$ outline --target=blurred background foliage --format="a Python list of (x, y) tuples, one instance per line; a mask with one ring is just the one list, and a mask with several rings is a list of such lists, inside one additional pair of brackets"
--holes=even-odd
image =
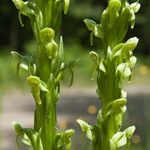
[[(71, 0), (71, 3), (68, 15), (63, 15), (63, 26), (61, 32), (64, 38), (66, 61), (79, 58), (80, 60), (77, 66), (79, 65), (77, 72), (79, 75), (78, 81), (80, 79), (85, 79), (90, 80), (90, 74), (91, 68), (88, 56), (88, 51), (93, 50), (97, 51), (100, 47), (97, 37), (94, 40), (94, 46), (91, 47), (89, 40), (90, 33), (83, 23), (83, 19), (87, 18), (91, 18), (97, 22), (100, 22), (100, 16), (103, 10), (107, 4), (106, 0), (97, 1), (99, 0)], [(13, 4), (10, 0), (1, 0), (0, 11), (0, 59), (1, 63), (0, 65), (0, 69), (4, 71), (0, 74), (0, 79), (1, 85), (6, 82), (15, 81), (15, 71), (13, 68), (14, 65), (10, 53), (11, 50), (17, 50), (23, 54), (27, 52), (28, 53), (33, 53), (35, 49), (35, 43), (30, 26), (28, 19), (29, 18), (23, 17), (24, 28), (22, 28), (18, 21), (18, 13), (15, 8)], [(150, 35), (150, 27), (149, 29), (150, 21), (150, 0), (140, 0), (141, 6), (140, 12), (137, 14), (136, 25), (134, 30), (129, 30), (127, 37), (128, 38), (133, 36), (137, 36), (140, 40), (139, 44), (134, 53), (139, 56), (139, 61), (137, 66), (142, 66), (142, 68), (136, 70), (143, 75), (144, 73), (146, 78), (147, 78), (146, 74), (150, 73), (149, 72), (149, 68), (150, 62), (149, 58), (150, 54), (150, 41), (149, 43)], [(138, 76), (134, 79), (137, 81), (142, 76)], [(12, 73), (10, 77), (9, 71)], [(130, 0), (131, 3), (134, 0)], [(85, 84), (87, 82), (82, 82)], [(5, 66), (5, 69), (2, 67)], [(141, 83), (144, 79), (142, 81), (140, 80)], [(89, 76), (86, 75), (89, 74)]]

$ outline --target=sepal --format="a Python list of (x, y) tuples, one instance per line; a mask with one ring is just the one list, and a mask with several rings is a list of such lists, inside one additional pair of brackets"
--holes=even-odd
[(42, 101), (41, 103), (40, 92), (40, 91), (47, 92), (49, 92), (47, 88), (47, 85), (42, 81), (41, 81), (39, 77), (35, 76), (29, 76), (27, 79), (29, 86), (31, 87), (31, 91), (35, 100), (35, 102), (39, 105), (41, 105)]
[(85, 131), (85, 133), (88, 139), (89, 138), (91, 140), (93, 140), (92, 131), (92, 126), (91, 126), (87, 123), (84, 121), (80, 119), (77, 120), (77, 121), (81, 128), (84, 133)]

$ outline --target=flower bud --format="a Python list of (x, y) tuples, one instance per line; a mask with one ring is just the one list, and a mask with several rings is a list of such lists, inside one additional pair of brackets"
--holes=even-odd
[(21, 9), (24, 5), (24, 2), (21, 0), (12, 0), (15, 5), (17, 9)]
[(40, 83), (40, 78), (35, 76), (29, 76), (27, 79), (28, 82), (31, 87), (38, 86)]
[(53, 58), (55, 53), (58, 48), (58, 45), (53, 41), (45, 45), (46, 51), (47, 54), (49, 59)]
[(134, 127), (136, 126), (130, 126), (132, 127), (128, 127), (125, 131), (127, 138), (131, 138), (136, 128)]
[(98, 54), (96, 52), (92, 51), (90, 52), (89, 53), (90, 58), (96, 65), (98, 62)]
[(137, 45), (139, 40), (138, 39), (137, 37), (132, 37), (134, 38), (130, 38), (125, 44), (122, 49), (124, 52), (124, 50), (127, 51), (133, 51)]
[(64, 13), (67, 14), (70, 2), (70, 0), (64, 0)]
[(45, 28), (41, 30), (40, 33), (41, 41), (46, 43), (52, 40), (53, 38), (54, 40), (54, 34), (55, 36), (54, 30), (50, 28)]
[(135, 14), (136, 13), (139, 11), (141, 5), (137, 2), (133, 3), (130, 5), (131, 10), (132, 8)]
[(119, 10), (121, 6), (121, 2), (118, 0), (110, 0), (108, 6), (109, 9), (113, 9), (114, 11), (118, 11)]

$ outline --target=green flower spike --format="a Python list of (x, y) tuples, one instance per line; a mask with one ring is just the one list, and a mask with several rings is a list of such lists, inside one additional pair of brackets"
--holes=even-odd
[(135, 17), (135, 13), (137, 13), (141, 5), (137, 2), (130, 4), (126, 1), (116, 0), (109, 0), (107, 8), (103, 11), (100, 24), (97, 23), (89, 19), (85, 19), (84, 21), (87, 27), (91, 31), (92, 41), (94, 36), (100, 39), (101, 43), (101, 50), (99, 53), (93, 52), (93, 51), (89, 53), (91, 59), (94, 63), (94, 75), (97, 74), (97, 93), (101, 101), (101, 108), (99, 111), (97, 118), (97, 122), (95, 125), (91, 125), (81, 120), (76, 121), (80, 124), (82, 130), (86, 135), (93, 143), (93, 150), (117, 150), (124, 146), (128, 150), (130, 149), (130, 140), (135, 130), (134, 126), (130, 127), (121, 132), (122, 128), (123, 116), (126, 111), (127, 94), (122, 90), (124, 82), (130, 80), (132, 76), (132, 69), (136, 62), (136, 58), (133, 54), (133, 51), (136, 47), (138, 43), (138, 38), (134, 37), (124, 42), (124, 38), (128, 30), (128, 26), (134, 27)]

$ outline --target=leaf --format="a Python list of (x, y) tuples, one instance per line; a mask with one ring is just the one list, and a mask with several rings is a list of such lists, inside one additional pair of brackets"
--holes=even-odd
[(89, 138), (91, 141), (93, 139), (92, 134), (92, 130), (91, 132), (92, 127), (87, 123), (84, 121), (80, 119), (77, 120), (77, 121), (79, 124), (83, 132), (85, 132), (88, 139)]

